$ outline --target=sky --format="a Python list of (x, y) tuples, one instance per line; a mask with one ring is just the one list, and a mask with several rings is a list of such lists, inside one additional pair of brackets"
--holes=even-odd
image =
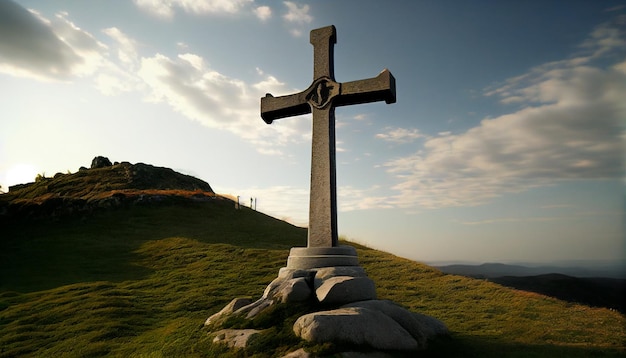
[(311, 153), (311, 115), (285, 118), (268, 125), (260, 118), (259, 99), (266, 94), (285, 95), (305, 90), (313, 80), (313, 49), (308, 39), (311, 29), (336, 25), (335, 76), (338, 83), (371, 78), (387, 67), (396, 79), (397, 104), (380, 102), (336, 108), (338, 219), (339, 234), (356, 242), (422, 262), (561, 262), (565, 260), (626, 260), (625, 224), (626, 84), (626, 5), (621, 1), (374, 1), (152, 0), (82, 1), (0, 0), (0, 7), (0, 185), (4, 192), (13, 184), (32, 182), (36, 175), (75, 172), (100, 154), (112, 160), (168, 167), (207, 181), (217, 193), (239, 196), (246, 205), (255, 197), (257, 210), (301, 226), (307, 226)]

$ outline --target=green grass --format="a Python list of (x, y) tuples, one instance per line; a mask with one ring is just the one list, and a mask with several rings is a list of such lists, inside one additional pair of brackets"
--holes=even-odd
[[(274, 326), (247, 351), (229, 351), (212, 343), (202, 322), (235, 297), (249, 296), (257, 298), (286, 262), (289, 247), (306, 245), (306, 231), (248, 209), (236, 210), (229, 200), (217, 199), (208, 202), (126, 208), (101, 212), (93, 216), (2, 227), (0, 243), (0, 357), (28, 356), (89, 357), (105, 356), (166, 357), (279, 356), (298, 347), (329, 353), (342, 348), (330, 345), (318, 346), (307, 345), (293, 336), (290, 329), (295, 316), (288, 308), (278, 306), (271, 314), (253, 323), (260, 328)], [(434, 316), (447, 324), (453, 334), (432, 343), (424, 356), (525, 357), (600, 357), (625, 356), (626, 319), (618, 312), (572, 304), (536, 294), (510, 289), (486, 281), (445, 274), (429, 266), (356, 245), (362, 265), (377, 284), (379, 298), (392, 300), (414, 311)]]
[(225, 243), (247, 247), (288, 249), (293, 246), (306, 245), (306, 231), (244, 207), (235, 211), (233, 201), (218, 197), (209, 202), (194, 202), (186, 201), (182, 204), (147, 206), (136, 206), (105, 211), (82, 219), (67, 218), (56, 221), (42, 220), (2, 227), (0, 246), (0, 290), (11, 290), (27, 292), (57, 287), (64, 284), (97, 280), (120, 281), (145, 277), (150, 271), (146, 266), (137, 264), (139, 256), (136, 250), (146, 242), (176, 236), (185, 237), (207, 243)]

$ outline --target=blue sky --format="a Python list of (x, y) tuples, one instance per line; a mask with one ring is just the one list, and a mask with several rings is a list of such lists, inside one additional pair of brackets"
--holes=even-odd
[(239, 195), (245, 203), (256, 196), (258, 210), (300, 225), (307, 225), (310, 157), (311, 115), (281, 119), (268, 126), (259, 117), (259, 99), (268, 92), (278, 96), (306, 90), (312, 81), (312, 51), (308, 31), (332, 24), (336, 25), (335, 76), (339, 83), (373, 77), (387, 67), (397, 80), (397, 104), (377, 103), (337, 108), (337, 172), (340, 234), (352, 240), (420, 261), (530, 262), (590, 259), (625, 259), (624, 172), (626, 106), (626, 8), (621, 1), (285, 1), (219, 0), (37, 1), (21, 0), (0, 2), (0, 184), (5, 191), (10, 185), (33, 181), (37, 173), (74, 172), (100, 154), (114, 161), (142, 162), (171, 168), (207, 180), (217, 193)]

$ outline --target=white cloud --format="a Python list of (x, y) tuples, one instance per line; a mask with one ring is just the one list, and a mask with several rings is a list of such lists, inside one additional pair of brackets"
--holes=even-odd
[[(141, 88), (141, 84), (134, 73), (139, 62), (135, 42), (115, 27), (101, 31), (114, 40), (110, 47), (101, 42), (94, 36), (69, 20), (67, 12), (60, 12), (50, 19), (32, 10), (26, 10), (13, 2), (0, 2), (0, 71), (15, 76), (31, 78), (44, 81), (54, 80), (71, 81), (79, 77), (92, 79), (95, 87), (105, 95), (113, 95)], [(11, 16), (11, 21), (3, 21), (2, 16)], [(113, 51), (116, 59), (109, 53)]]
[(426, 137), (422, 134), (416, 129), (398, 128), (393, 129), (391, 128), (387, 128), (387, 133), (382, 133), (376, 134), (376, 138), (382, 139), (386, 141), (402, 144), (412, 142), (416, 139)]
[(51, 20), (45, 18), (34, 11), (29, 11), (12, 1), (1, 1), (0, 6), (0, 72), (15, 76), (35, 78), (41, 80), (67, 80), (75, 76), (82, 76), (92, 74), (102, 63), (102, 52), (106, 50), (106, 46), (99, 42), (88, 32), (84, 31), (68, 20), (66, 13), (60, 13)]
[(378, 195), (381, 188), (378, 186), (374, 186), (364, 189), (357, 188), (350, 186), (343, 186), (338, 188), (337, 192), (338, 198), (338, 209), (343, 212), (358, 210), (377, 209), (393, 208), (394, 204), (387, 195)]
[[(263, 78), (258, 83), (247, 83), (239, 79), (228, 77), (209, 67), (201, 56), (187, 52), (173, 58), (160, 54), (144, 57), (139, 54), (137, 42), (118, 28), (113, 27), (102, 30), (108, 39), (108, 47), (67, 19), (67, 13), (60, 13), (50, 20), (39, 14), (31, 12), (10, 1), (0, 2), (0, 71), (16, 76), (35, 78), (41, 80), (72, 80), (78, 76), (91, 79), (95, 87), (104, 94), (109, 96), (132, 91), (146, 94), (146, 99), (155, 102), (165, 102), (184, 116), (210, 127), (228, 131), (253, 144), (259, 152), (267, 154), (282, 154), (282, 148), (289, 143), (304, 141), (309, 130), (307, 123), (295, 120), (278, 121), (270, 126), (263, 123), (258, 112), (260, 98), (268, 92), (276, 93), (287, 92), (284, 83), (257, 68), (257, 74)], [(192, 5), (183, 1), (175, 4), (196, 9), (209, 4), (219, 6), (219, 1)], [(172, 3), (155, 2), (155, 4), (168, 4)]]
[(626, 47), (626, 41), (624, 38), (624, 34), (623, 25), (626, 24), (626, 15), (622, 15), (617, 17), (611, 22), (600, 25), (593, 30), (588, 39), (581, 44), (581, 48), (585, 50), (591, 51), (589, 58), (596, 58), (616, 49), (620, 49)]
[(121, 92), (138, 91), (146, 87), (137, 76), (136, 73), (140, 65), (140, 59), (137, 42), (119, 29), (112, 26), (101, 31), (113, 41), (108, 48), (116, 55), (107, 54), (107, 59), (99, 70), (94, 79), (96, 88), (104, 94), (109, 96), (121, 94)]
[[(558, 61), (533, 68), (527, 73), (508, 80), (502, 86), (486, 90), (486, 96), (498, 96), (502, 103), (517, 103), (519, 110), (494, 118), (485, 118), (478, 126), (456, 136), (446, 132), (426, 140), (423, 149), (411, 155), (386, 162), (387, 171), (397, 176), (399, 183), (393, 188), (401, 193), (395, 197), (395, 205), (406, 207), (417, 205), (429, 208), (479, 205), (505, 193), (521, 192), (531, 188), (549, 185), (563, 180), (621, 178), (623, 171), (626, 136), (623, 127), (626, 116), (626, 74), (622, 71), (625, 61), (604, 68), (592, 65), (592, 56), (609, 53), (604, 50), (618, 43), (613, 31), (595, 31), (591, 34), (597, 45), (587, 42), (588, 54), (575, 60)], [(597, 37), (601, 32), (607, 37)]]
[(122, 80), (120, 76), (116, 76), (104, 73), (97, 75), (94, 79), (94, 84), (96, 88), (103, 94), (107, 96), (113, 96), (118, 94), (122, 92), (126, 92), (130, 91), (134, 89), (131, 84), (132, 78), (126, 80)]
[[(264, 91), (267, 93), (279, 93), (285, 90), (285, 83), (281, 82), (273, 76), (268, 75), (264, 80), (253, 85), (254, 88), (259, 91)], [(257, 73), (260, 75), (264, 75), (264, 72), (260, 69), (257, 68)]]
[(272, 12), (270, 7), (268, 6), (258, 6), (254, 11), (255, 15), (262, 21), (267, 21), (270, 17), (271, 19)]
[(166, 18), (170, 18), (174, 16), (173, 4), (169, 2), (162, 0), (134, 0), (135, 4), (141, 9), (159, 17)]
[(247, 5), (252, 3), (254, 0), (134, 0), (135, 4), (141, 9), (159, 17), (166, 18), (172, 18), (175, 13), (175, 8), (178, 8), (187, 13), (199, 15), (208, 14), (233, 14), (238, 12)]
[(549, 222), (556, 221), (573, 220), (577, 218), (573, 217), (558, 217), (543, 216), (539, 217), (503, 217), (473, 221), (461, 221), (458, 223), (465, 225), (473, 226), (478, 225), (489, 225), (497, 223), (502, 223), (521, 222), (525, 223), (532, 222)]
[(297, 29), (294, 28), (289, 31), (290, 32), (292, 36), (297, 37), (298, 37), (302, 36), (303, 32), (301, 31), (303, 30)]
[(285, 92), (284, 84), (269, 74), (261, 81), (255, 84), (248, 84), (240, 80), (226, 76), (207, 67), (200, 56), (187, 53), (173, 59), (161, 54), (142, 59), (138, 75), (148, 86), (151, 93), (149, 99), (154, 102), (164, 102), (186, 117), (196, 120), (209, 127), (226, 130), (255, 145), (258, 151), (265, 154), (282, 154), (280, 148), (289, 143), (298, 142), (303, 139), (303, 133), (308, 131), (300, 121), (278, 121), (270, 126), (263, 123), (258, 112), (259, 100), (267, 91), (276, 93)]
[(309, 5), (305, 5), (299, 6), (295, 3), (290, 1), (285, 1), (284, 3), (288, 10), (288, 12), (282, 17), (287, 21), (291, 23), (302, 24), (307, 24), (312, 22), (312, 16), (308, 14), (310, 9)]
[(118, 53), (117, 51), (118, 58), (121, 62), (127, 65), (134, 66), (137, 62), (138, 57), (137, 45), (136, 41), (132, 39), (116, 27), (110, 27), (112, 28), (107, 28), (101, 31), (110, 37), (115, 40), (118, 46)]
[[(283, 19), (288, 23), (294, 26), (303, 26), (308, 24), (312, 22), (313, 18), (309, 13), (310, 8), (309, 5), (305, 4), (301, 6), (293, 2), (289, 1), (285, 1), (283, 2), (287, 9), (287, 13), (283, 14)], [(301, 37), (303, 33), (303, 28), (292, 28), (288, 31), (295, 37)]]
[(565, 214), (557, 216), (548, 216), (544, 215), (540, 216), (522, 217), (498, 217), (479, 220), (467, 221), (454, 220), (454, 221), (464, 225), (479, 225), (499, 223), (519, 222), (523, 223), (540, 222), (566, 221), (573, 222), (594, 217), (620, 217), (624, 214), (620, 211), (579, 211), (575, 206), (563, 204), (557, 204), (555, 205), (548, 205), (540, 207), (543, 209), (568, 209)]

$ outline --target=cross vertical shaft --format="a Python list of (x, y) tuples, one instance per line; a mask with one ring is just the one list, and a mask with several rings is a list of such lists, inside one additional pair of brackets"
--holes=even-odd
[[(311, 168), (309, 214), (309, 224), (307, 246), (312, 247), (338, 246), (337, 221), (336, 174), (335, 156), (336, 152), (335, 131), (335, 111), (329, 100), (323, 108), (312, 107), (313, 122), (312, 127), (312, 145)], [(314, 70), (313, 81), (324, 78), (334, 81), (334, 45), (336, 41), (336, 31), (333, 25), (323, 28), (311, 31), (310, 41), (314, 49)], [(316, 89), (323, 90), (319, 85)]]
[(312, 142), (312, 151), (311, 168), (309, 213), (308, 247), (317, 247), (338, 246), (337, 219), (336, 178), (335, 145), (335, 112), (334, 107), (328, 106), (323, 109), (313, 109)]

